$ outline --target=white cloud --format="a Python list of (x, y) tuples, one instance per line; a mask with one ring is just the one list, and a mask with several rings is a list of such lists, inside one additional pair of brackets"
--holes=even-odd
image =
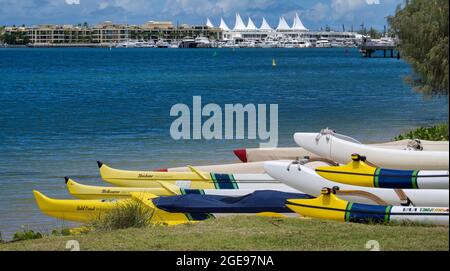
[(80, 0), (65, 0), (65, 2), (69, 5), (79, 5), (80, 4)]
[(366, 0), (366, 3), (369, 5), (379, 5), (380, 4), (380, 0)]

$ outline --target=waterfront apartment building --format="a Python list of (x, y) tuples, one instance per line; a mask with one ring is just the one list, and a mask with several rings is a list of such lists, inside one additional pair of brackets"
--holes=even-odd
[(92, 36), (91, 38), (92, 31), (88, 27), (67, 25), (57, 26), (59, 25), (42, 25), (40, 26), (35, 26), (26, 28), (26, 33), (29, 39), (31, 44), (41, 45), (50, 44), (56, 44), (54, 45), (63, 44), (92, 43)]
[(184, 24), (175, 27), (171, 22), (163, 21), (159, 22), (155, 21), (150, 21), (142, 25), (132, 25), (118, 24), (108, 21), (91, 27), (86, 24), (77, 26), (69, 25), (43, 25), (27, 27), (6, 27), (3, 31), (10, 34), (21, 33), (28, 37), (30, 46), (45, 46), (84, 45), (100, 45), (109, 46), (123, 42), (131, 39), (148, 40), (156, 41), (161, 40), (170, 41), (188, 38), (206, 37), (212, 40), (219, 40), (223, 38), (222, 30), (219, 28), (204, 26), (192, 26)]

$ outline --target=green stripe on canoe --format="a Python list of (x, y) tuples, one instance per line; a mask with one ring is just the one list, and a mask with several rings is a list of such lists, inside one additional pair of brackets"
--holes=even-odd
[(211, 178), (213, 182), (215, 189), (220, 189), (220, 187), (216, 178), (215, 179), (215, 175), (212, 173), (210, 173)]
[(192, 189), (180, 189), (181, 196), (182, 195), (187, 195), (188, 193), (187, 194), (186, 190), (189, 191), (199, 191), (197, 192), (201, 195), (205, 195), (205, 191), (201, 189), (196, 190)]
[(378, 168), (375, 170), (374, 177), (374, 187), (379, 187), (379, 176), (381, 169), (382, 168)]
[(390, 221), (390, 217), (391, 211), (393, 207), (394, 206), (387, 206), (385, 212), (385, 216), (384, 220), (386, 224), (387, 223)]
[(234, 179), (234, 175), (230, 174), (232, 175), (228, 175), (230, 176), (230, 179), (232, 183), (234, 189), (239, 189), (239, 187), (237, 183), (235, 177)]
[(350, 222), (350, 217), (351, 211), (353, 204), (352, 202), (349, 202), (346, 207), (345, 216), (345, 222)]
[(420, 171), (416, 170), (414, 171), (413, 172), (412, 177), (411, 182), (412, 180), (412, 187), (413, 189), (417, 189), (419, 188), (418, 185), (417, 180), (418, 176), (417, 178), (419, 172)]

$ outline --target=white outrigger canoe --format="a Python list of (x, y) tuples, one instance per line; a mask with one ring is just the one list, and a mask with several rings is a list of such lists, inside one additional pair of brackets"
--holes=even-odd
[[(286, 147), (282, 148), (250, 148), (234, 150), (234, 154), (244, 163), (259, 162), (279, 160), (294, 160), (300, 157), (308, 156), (312, 158), (317, 158), (318, 156), (300, 147)], [(397, 150), (416, 149), (420, 149), (424, 151), (449, 151), (449, 141), (437, 141), (415, 140), (403, 140), (399, 141), (373, 144), (368, 144), (368, 146)]]
[[(255, 162), (253, 163), (235, 163), (231, 164), (213, 165), (196, 166), (197, 169), (204, 172), (212, 172), (224, 174), (261, 174), (265, 173), (264, 170), (264, 162)], [(159, 171), (166, 172), (191, 172), (190, 167), (176, 167), (172, 168), (159, 169)]]
[[(327, 180), (317, 174), (315, 170), (299, 164), (295, 164), (285, 161), (272, 161), (265, 163), (265, 170), (271, 176), (287, 185), (304, 193), (317, 197), (321, 195), (321, 191), (325, 187), (329, 188), (338, 187), (340, 191), (339, 197), (351, 202), (366, 204), (392, 205), (396, 206), (401, 205), (429, 206), (444, 207), (449, 207), (449, 190), (419, 190), (409, 189), (401, 190), (378, 188), (370, 188), (343, 184)], [(323, 163), (324, 167), (327, 164)]]
[(379, 167), (395, 169), (416, 170), (449, 170), (449, 151), (423, 151), (403, 150), (389, 149), (362, 144), (348, 137), (336, 134), (332, 130), (326, 129), (319, 133), (295, 133), (294, 138), (295, 142), (303, 148), (311, 152), (324, 158), (329, 159), (342, 164), (345, 164), (351, 161), (351, 155), (356, 153), (367, 158), (367, 160)]

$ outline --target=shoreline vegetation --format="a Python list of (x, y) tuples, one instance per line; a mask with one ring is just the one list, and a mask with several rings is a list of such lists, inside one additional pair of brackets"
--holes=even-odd
[(266, 251), (270, 250), (321, 251), (359, 251), (370, 250), (366, 247), (367, 241), (374, 240), (380, 244), (380, 250), (397, 250), (411, 251), (426, 250), (441, 251), (448, 250), (449, 240), (449, 228), (440, 226), (424, 226), (409, 224), (390, 224), (386, 225), (343, 223), (311, 219), (254, 217), (248, 216), (235, 216), (215, 219), (203, 222), (172, 227), (158, 226), (148, 226), (140, 228), (132, 228), (116, 230), (96, 230), (86, 233), (68, 236), (59, 235), (47, 236), (38, 239), (0, 244), (0, 251), (13, 251), (17, 250), (34, 251), (60, 251), (67, 250), (66, 245), (69, 240), (75, 240), (79, 243), (81, 251), (146, 251), (150, 250), (165, 251), (209, 251), (213, 250), (226, 251)]
[(449, 90), (449, 1), (435, 0), (411, 0), (405, 2), (403, 6), (399, 5), (394, 16), (388, 16), (388, 23), (395, 34), (401, 41), (398, 47), (402, 56), (413, 68), (413, 74), (405, 78), (405, 81), (417, 91), (429, 97), (435, 96), (448, 98)]
[(406, 139), (416, 139), (434, 141), (449, 141), (449, 124), (447, 123), (442, 123), (444, 124), (439, 124), (435, 126), (427, 127), (421, 127), (400, 135), (394, 138), (395, 141), (398, 141)]

